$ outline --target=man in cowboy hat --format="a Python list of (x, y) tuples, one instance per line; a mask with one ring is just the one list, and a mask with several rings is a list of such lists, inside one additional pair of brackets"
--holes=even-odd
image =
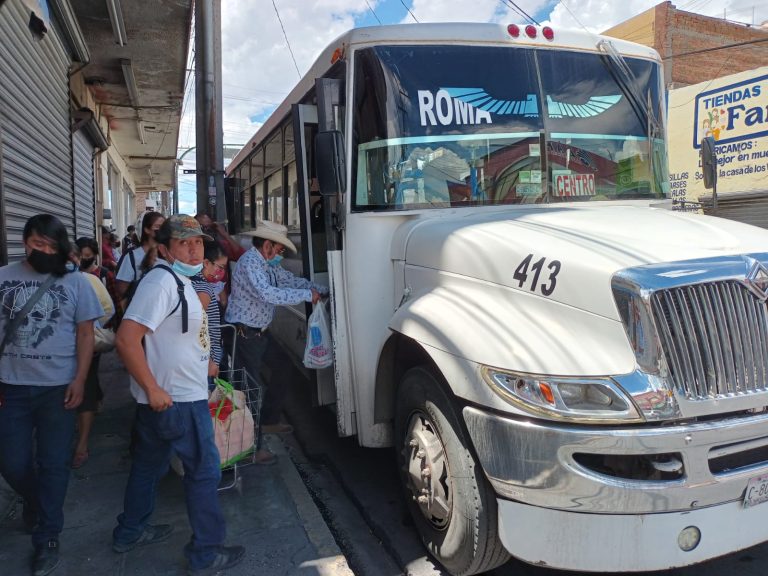
[[(288, 237), (286, 227), (271, 221), (258, 221), (255, 230), (243, 233), (252, 237), (253, 247), (239, 258), (232, 277), (232, 289), (225, 317), (226, 322), (236, 325), (238, 335), (235, 359), (236, 368), (245, 368), (253, 377), (258, 377), (264, 355), (270, 346), (275, 347), (267, 331), (273, 317), (275, 306), (281, 305), (286, 306), (308, 302), (317, 303), (328, 288), (313, 283), (279, 266), (286, 248), (295, 253), (297, 249)], [(267, 387), (262, 413), (262, 431), (276, 433), (291, 432), (290, 426), (280, 423), (284, 390), (283, 383), (276, 381), (275, 374)], [(266, 450), (260, 450), (256, 458), (266, 464), (274, 461), (274, 456)]]

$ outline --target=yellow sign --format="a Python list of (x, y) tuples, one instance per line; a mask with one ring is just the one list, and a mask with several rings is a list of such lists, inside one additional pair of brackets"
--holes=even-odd
[(757, 69), (669, 91), (669, 120), (668, 124), (669, 146), (670, 197), (677, 200), (697, 201), (699, 197), (711, 193), (704, 188), (699, 156), (702, 137), (715, 137), (718, 166), (718, 196), (765, 188), (768, 180), (768, 66)]

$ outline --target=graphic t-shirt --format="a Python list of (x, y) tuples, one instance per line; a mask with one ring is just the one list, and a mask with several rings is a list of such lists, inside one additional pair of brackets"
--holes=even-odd
[[(124, 320), (132, 320), (150, 329), (144, 339), (146, 357), (149, 367), (159, 386), (169, 394), (175, 402), (187, 402), (208, 399), (207, 377), (210, 346), (206, 314), (189, 278), (176, 275), (184, 284), (184, 292), (188, 307), (188, 332), (182, 334), (182, 313), (176, 281), (170, 272), (155, 267), (148, 271), (142, 279), (124, 316)], [(145, 392), (131, 376), (131, 392), (138, 403), (148, 404)], [(158, 264), (169, 264), (158, 259)]]
[(220, 306), (215, 289), (215, 285), (209, 282), (201, 275), (197, 275), (190, 278), (196, 292), (207, 294), (210, 299), (206, 310), (211, 347), (211, 358), (216, 365), (220, 365), (222, 357), (221, 331), (220, 327), (221, 321)]
[(144, 248), (140, 246), (131, 250), (135, 264), (135, 269), (132, 263), (131, 256), (128, 252), (123, 257), (116, 274), (116, 280), (124, 281), (129, 283), (139, 279), (141, 276), (141, 265), (145, 255)]
[[(56, 280), (33, 307), (7, 344), (0, 362), (0, 381), (10, 384), (44, 386), (69, 385), (74, 378), (77, 370), (76, 341), (77, 323), (98, 319), (104, 312), (89, 281), (79, 272), (71, 272)], [(6, 327), (46, 279), (48, 275), (40, 274), (24, 263), (14, 263), (0, 269), (0, 295), (2, 306), (0, 313), (0, 337), (5, 334)]]

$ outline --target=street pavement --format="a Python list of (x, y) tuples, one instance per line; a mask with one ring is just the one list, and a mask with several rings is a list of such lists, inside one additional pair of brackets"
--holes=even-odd
[[(174, 575), (187, 573), (182, 548), (190, 537), (181, 478), (171, 471), (160, 483), (155, 514), (151, 523), (173, 523), (175, 531), (167, 542), (135, 549), (125, 554), (114, 553), (111, 548), (111, 534), (117, 514), (121, 511), (123, 492), (130, 467), (128, 448), (130, 428), (134, 410), (128, 390), (127, 375), (113, 352), (102, 359), (101, 380), (105, 393), (104, 407), (96, 420), (90, 443), (90, 459), (83, 467), (72, 472), (65, 507), (65, 527), (60, 539), (61, 563), (53, 576), (113, 575), (118, 576)], [(278, 436), (266, 436), (267, 447), (278, 455), (278, 462), (273, 466), (250, 465), (238, 469), (238, 480), (233, 487), (219, 492), (227, 523), (227, 544), (243, 544), (247, 551), (245, 560), (224, 574), (234, 576), (256, 575), (351, 576), (352, 572), (302, 481), (284, 443)], [(4, 576), (22, 576), (30, 573), (31, 545), (21, 519), (21, 504), (13, 501), (6, 485), (0, 483), (0, 573)], [(232, 472), (224, 474), (223, 485), (232, 484)]]

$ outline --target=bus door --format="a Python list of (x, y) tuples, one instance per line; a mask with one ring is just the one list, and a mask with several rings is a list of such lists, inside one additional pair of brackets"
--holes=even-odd
[[(293, 107), (294, 136), (299, 186), (299, 201), (302, 208), (301, 219), (304, 265), (312, 281), (331, 287), (331, 300), (329, 306), (332, 336), (334, 341), (334, 366), (321, 370), (310, 370), (310, 377), (316, 390), (314, 398), (316, 405), (330, 405), (335, 404), (339, 434), (345, 436), (355, 434), (354, 408), (347, 348), (346, 315), (341, 280), (341, 263), (340, 252), (329, 254), (327, 249), (325, 217), (316, 175), (314, 142), (318, 131), (318, 112), (316, 106), (300, 104)], [(307, 318), (311, 312), (312, 305), (308, 304)]]

